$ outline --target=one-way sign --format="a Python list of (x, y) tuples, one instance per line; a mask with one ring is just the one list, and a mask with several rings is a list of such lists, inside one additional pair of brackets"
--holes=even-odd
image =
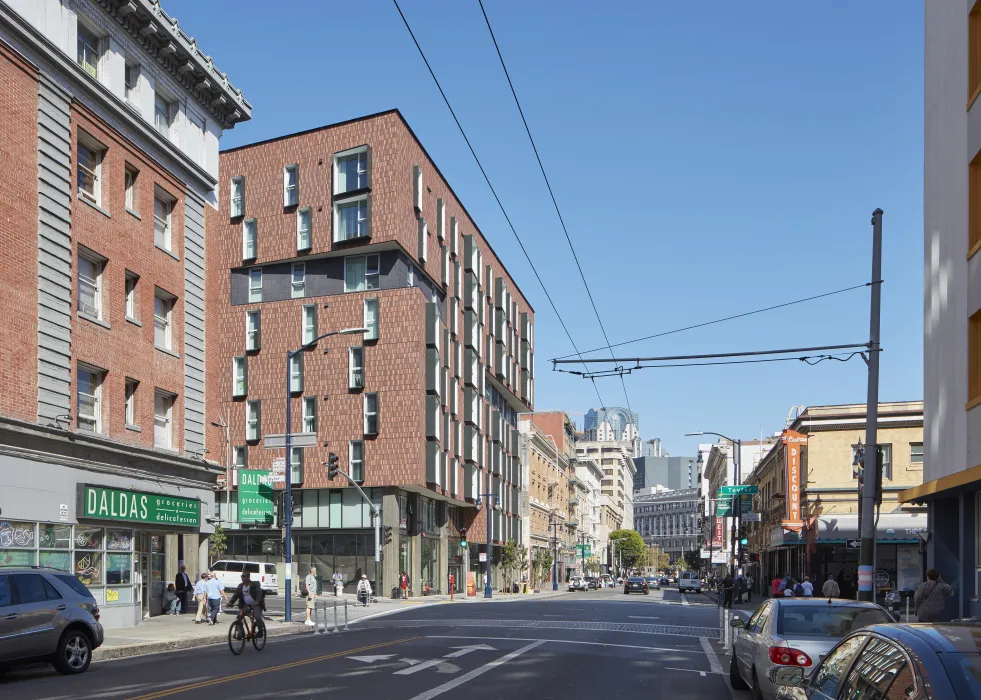
[(847, 539), (845, 545), (846, 543), (846, 549), (861, 549), (861, 539)]

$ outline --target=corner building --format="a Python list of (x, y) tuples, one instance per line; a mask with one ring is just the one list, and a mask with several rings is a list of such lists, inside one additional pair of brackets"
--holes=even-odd
[[(490, 543), (493, 562), (507, 539), (520, 540), (518, 415), (533, 405), (533, 310), (399, 112), (394, 110), (225, 151), (221, 155), (222, 183), (219, 210), (208, 213), (209, 298), (219, 310), (209, 316), (208, 395), (229, 423), (228, 445), (233, 471), (231, 492), (218, 495), (219, 513), (231, 526), (228, 557), (280, 562), (281, 516), (267, 500), (268, 517), (261, 523), (238, 512), (237, 474), (246, 469), (270, 470), (275, 489), (282, 490), (288, 467), (294, 489), (293, 552), (299, 573), (314, 563), (326, 579), (339, 570), (349, 591), (365, 573), (380, 595), (390, 595), (402, 570), (409, 574), (411, 595), (447, 592), (451, 573), (458, 592), (465, 590), (468, 570), (481, 588), (483, 570), (477, 559)], [(325, 463), (331, 452), (382, 510), (383, 570), (376, 571), (370, 508), (344, 479), (328, 481)], [(292, 415), (291, 433), (303, 435), (288, 457), (283, 448), (264, 449), (264, 437), (285, 434), (287, 387)], [(325, 333), (364, 327), (364, 334), (335, 335), (309, 345), (287, 368), (287, 356)], [(490, 539), (479, 496), (493, 493)], [(214, 426), (212, 439), (225, 441), (225, 428)], [(468, 530), (469, 548), (460, 547), (460, 529)]]
[(0, 354), (4, 389), (0, 394), (0, 566), (46, 566), (74, 573), (99, 602), (102, 622), (109, 627), (131, 626), (161, 612), (163, 590), (183, 562), (192, 576), (207, 567), (214, 489), (221, 465), (208, 461), (204, 427), (205, 210), (214, 207), (218, 177), (218, 141), (223, 131), (249, 118), (251, 107), (228, 78), (164, 10), (152, 0), (0, 1), (0, 102), (0, 235), (5, 293), (0, 300)]

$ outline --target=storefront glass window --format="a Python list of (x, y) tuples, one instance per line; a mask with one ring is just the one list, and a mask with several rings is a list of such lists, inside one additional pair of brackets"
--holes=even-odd
[(39, 554), (39, 566), (60, 570), (67, 572), (71, 572), (72, 568), (71, 561), (71, 552), (47, 551), (41, 551)]
[(35, 523), (20, 522), (14, 521), (4, 521), (0, 523), (0, 548), (33, 548), (36, 546), (35, 541)]
[(69, 525), (61, 525), (41, 524), (39, 528), (39, 546), (43, 549), (70, 549), (72, 545), (72, 527)]
[(435, 592), (441, 588), (439, 585), (439, 564), (440, 540), (427, 538), (423, 537), (421, 541), (422, 543), (421, 553), (422, 557), (421, 582), (421, 587), (423, 592), (430, 591)]
[(102, 548), (103, 529), (99, 528), (82, 527), (80, 526), (75, 528), (75, 548), (90, 550)]
[(106, 583), (110, 585), (132, 584), (132, 555), (127, 553), (125, 554), (117, 554), (109, 553), (106, 558)]
[(103, 585), (102, 566), (102, 554), (98, 552), (80, 551), (75, 553), (75, 575), (82, 583), (89, 587), (99, 587)]
[(11, 567), (28, 567), (34, 565), (34, 558), (35, 554), (33, 550), (0, 550), (0, 566)]
[(106, 549), (113, 551), (132, 551), (132, 532), (128, 530), (108, 530), (106, 538)]

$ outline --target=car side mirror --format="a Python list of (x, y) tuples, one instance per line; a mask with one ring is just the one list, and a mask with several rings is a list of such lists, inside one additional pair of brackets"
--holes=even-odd
[(740, 629), (746, 627), (746, 623), (742, 618), (734, 616), (730, 621), (730, 626), (734, 628)]

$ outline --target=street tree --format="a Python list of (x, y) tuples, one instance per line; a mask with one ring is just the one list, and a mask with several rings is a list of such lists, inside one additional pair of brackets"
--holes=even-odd
[(552, 566), (553, 558), (552, 552), (544, 548), (536, 548), (533, 560), (533, 574), (536, 588), (541, 588)]
[(528, 557), (527, 548), (517, 544), (512, 538), (503, 547), (500, 564), (505, 576), (505, 587), (507, 592), (511, 592), (513, 583), (518, 576), (528, 568)]
[(214, 524), (214, 531), (209, 537), (209, 552), (211, 563), (221, 559), (227, 550), (227, 539), (223, 529), (220, 523)]
[(692, 571), (699, 571), (701, 564), (701, 556), (699, 551), (695, 550), (684, 551), (684, 559), (688, 569)]
[(636, 530), (631, 530), (622, 529), (611, 532), (609, 538), (611, 542), (616, 540), (615, 545), (616, 556), (625, 568), (630, 569), (638, 565), (642, 565), (646, 547), (642, 537)]

